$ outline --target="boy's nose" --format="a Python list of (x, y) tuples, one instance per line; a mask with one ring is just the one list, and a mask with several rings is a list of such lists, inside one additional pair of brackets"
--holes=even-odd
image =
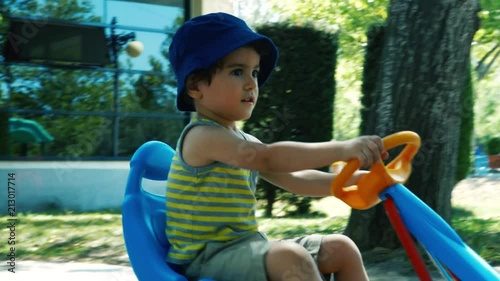
[(254, 89), (257, 87), (258, 83), (257, 78), (253, 77), (249, 78), (248, 78), (245, 85), (245, 89), (249, 90)]

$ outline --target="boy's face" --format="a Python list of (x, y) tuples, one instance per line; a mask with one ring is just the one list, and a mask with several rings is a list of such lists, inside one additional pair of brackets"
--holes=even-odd
[(207, 82), (199, 82), (198, 87), (196, 91), (190, 91), (190, 95), (194, 98), (196, 104), (197, 112), (223, 124), (232, 125), (236, 121), (245, 120), (249, 118), (256, 104), (258, 96), (258, 78), (260, 56), (253, 48), (247, 47), (242, 47), (230, 53), (224, 58), (222, 67), (216, 72), (209, 86)]

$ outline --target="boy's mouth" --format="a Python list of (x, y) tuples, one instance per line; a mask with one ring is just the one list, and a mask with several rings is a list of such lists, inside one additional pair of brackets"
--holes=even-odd
[(247, 97), (249, 98), (242, 99), (241, 101), (247, 103), (255, 103), (255, 98), (251, 97)]

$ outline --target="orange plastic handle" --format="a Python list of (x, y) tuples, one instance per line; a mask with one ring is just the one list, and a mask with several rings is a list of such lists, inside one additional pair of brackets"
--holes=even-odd
[(351, 176), (360, 168), (358, 159), (350, 160), (331, 183), (331, 190), (333, 195), (340, 199), (353, 208), (362, 210), (370, 208), (380, 202), (379, 194), (388, 187), (396, 183), (405, 183), (411, 174), (411, 161), (418, 151), (421, 143), (420, 137), (416, 133), (409, 131), (402, 131), (383, 138), (383, 144), (386, 151), (391, 149), (400, 145), (407, 144), (401, 152), (395, 159), (385, 166), (383, 162), (373, 163), (369, 173), (361, 177), (356, 185), (345, 187), (345, 185)]

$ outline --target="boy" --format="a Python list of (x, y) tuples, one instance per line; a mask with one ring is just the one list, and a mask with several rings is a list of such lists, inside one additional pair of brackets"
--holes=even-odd
[[(359, 251), (356, 246), (348, 237), (336, 234), (323, 236), (315, 235), (283, 241), (269, 241), (264, 234), (259, 232), (255, 215), (255, 187), (257, 176), (294, 193), (309, 196), (330, 196), (330, 184), (335, 175), (312, 169), (327, 166), (335, 162), (358, 158), (364, 167), (387, 156), (380, 138), (376, 136), (361, 137), (352, 140), (315, 143), (283, 142), (264, 144), (254, 137), (239, 130), (236, 126), (237, 121), (248, 120), (258, 99), (258, 89), (268, 78), (277, 62), (278, 52), (273, 42), (268, 38), (252, 31), (245, 22), (229, 14), (216, 13), (196, 17), (185, 23), (175, 34), (169, 50), (169, 58), (178, 81), (177, 108), (182, 111), (195, 111), (196, 115), (181, 133), (167, 183), (167, 236), (171, 245), (166, 261), (174, 268), (191, 280), (206, 276), (221, 281), (307, 280), (312, 281), (325, 280), (331, 273), (335, 273), (335, 280), (368, 280)], [(358, 170), (347, 185), (355, 184), (363, 172)]]

